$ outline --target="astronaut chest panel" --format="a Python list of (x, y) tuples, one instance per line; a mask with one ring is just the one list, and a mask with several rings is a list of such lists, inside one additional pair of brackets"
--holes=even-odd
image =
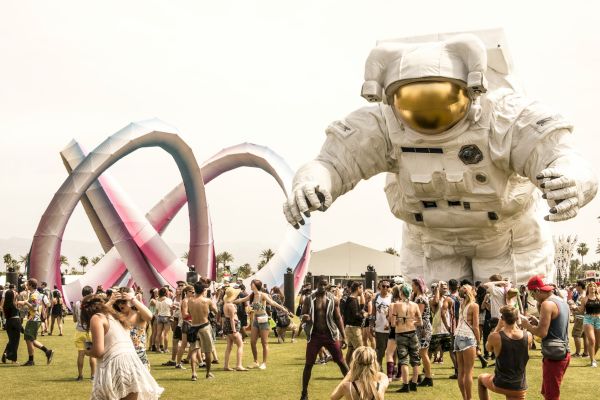
[(394, 145), (399, 167), (398, 175), (399, 183), (405, 195), (421, 201), (429, 201), (446, 200), (451, 201), (470, 200), (482, 197), (489, 201), (498, 196), (502, 196), (506, 186), (507, 177), (506, 173), (496, 167), (491, 160), (487, 135), (487, 130), (466, 131), (458, 137), (443, 143), (432, 144), (421, 141), (412, 141), (401, 135), (394, 140)]

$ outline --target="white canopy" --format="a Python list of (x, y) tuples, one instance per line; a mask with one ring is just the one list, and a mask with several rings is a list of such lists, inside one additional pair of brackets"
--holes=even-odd
[(347, 242), (335, 246), (318, 251), (313, 252), (310, 259), (309, 270), (313, 276), (323, 275), (327, 276), (350, 277), (357, 277), (366, 272), (368, 264), (374, 265), (376, 271), (379, 276), (389, 276), (401, 274), (400, 261), (400, 257), (386, 253), (382, 250), (377, 250), (351, 242)]

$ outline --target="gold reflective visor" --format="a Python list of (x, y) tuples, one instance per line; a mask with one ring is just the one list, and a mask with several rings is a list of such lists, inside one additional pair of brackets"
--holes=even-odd
[(442, 133), (455, 125), (465, 116), (469, 109), (470, 101), (466, 89), (456, 83), (447, 81), (423, 81), (406, 84), (400, 87), (394, 94), (394, 106), (397, 113), (404, 123), (417, 132), (430, 135)]

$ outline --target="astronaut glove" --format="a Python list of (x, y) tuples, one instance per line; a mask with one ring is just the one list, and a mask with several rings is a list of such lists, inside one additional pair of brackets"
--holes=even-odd
[(551, 207), (549, 215), (545, 216), (545, 220), (550, 221), (563, 221), (575, 217), (578, 212), (580, 204), (580, 191), (576, 180), (565, 175), (557, 168), (550, 167), (541, 171), (536, 177), (541, 182), (540, 187), (544, 193), (542, 198), (546, 199)]
[(333, 200), (330, 192), (324, 188), (320, 188), (317, 183), (306, 181), (294, 188), (293, 193), (283, 205), (283, 211), (287, 221), (297, 229), (306, 223), (303, 217), (310, 217), (310, 212), (315, 210), (324, 211), (331, 206)]

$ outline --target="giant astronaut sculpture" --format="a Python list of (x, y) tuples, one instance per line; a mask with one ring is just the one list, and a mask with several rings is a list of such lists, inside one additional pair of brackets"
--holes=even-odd
[[(383, 102), (375, 106), (362, 108), (328, 126), (326, 140), (317, 158), (300, 168), (293, 179), (293, 194), (284, 205), (284, 213), (291, 224), (297, 226), (315, 210), (325, 211), (335, 199), (354, 188), (359, 181), (387, 171), (385, 190), (392, 213), (405, 222), (400, 254), (403, 271), (407, 276), (422, 276), (427, 280), (457, 278), (485, 280), (495, 272), (521, 283), (535, 273), (544, 273), (550, 278), (555, 277), (552, 238), (544, 221), (542, 193), (550, 208), (545, 220), (560, 221), (574, 217), (579, 209), (593, 198), (597, 190), (597, 182), (592, 171), (572, 146), (572, 124), (541, 104), (524, 96), (511, 82), (510, 60), (501, 51), (498, 32), (487, 32), (483, 35), (463, 34), (435, 35), (427, 38), (381, 42), (367, 58), (362, 96), (371, 102)], [(489, 66), (487, 49), (491, 49)]]

